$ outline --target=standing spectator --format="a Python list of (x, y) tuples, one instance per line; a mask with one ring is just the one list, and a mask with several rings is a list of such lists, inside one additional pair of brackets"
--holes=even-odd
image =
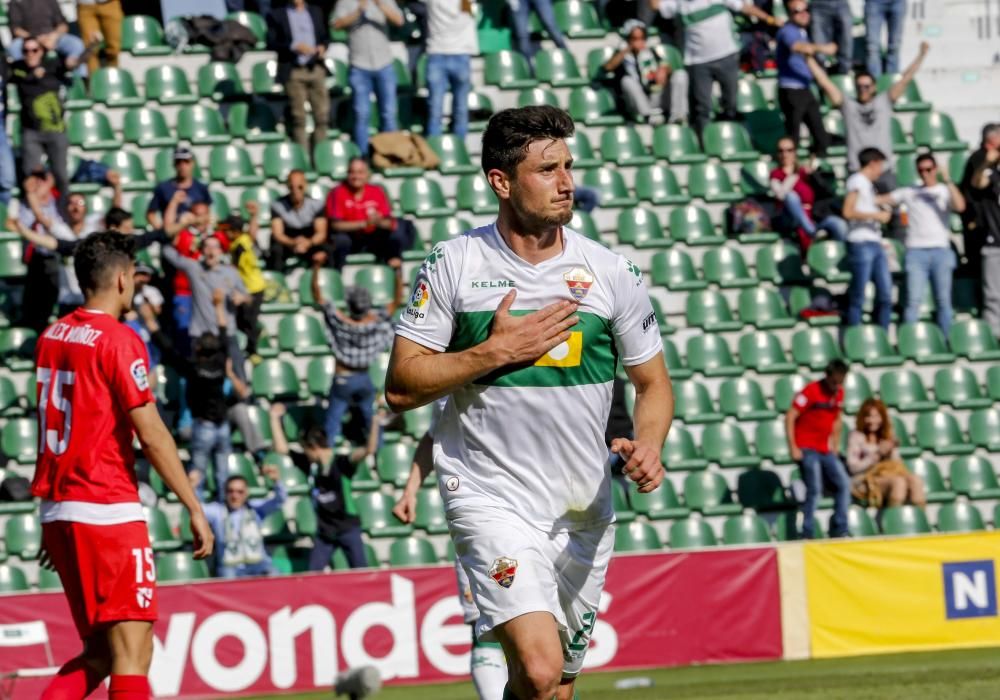
[[(102, 41), (105, 64), (110, 67), (117, 67), (121, 44), (121, 26), (124, 16), (120, 0), (77, 0), (77, 18), (81, 34), (85, 43), (90, 44)], [(95, 53), (87, 59), (88, 70), (91, 75), (100, 67), (100, 57)]]
[[(211, 218), (209, 205), (203, 202), (195, 202), (188, 211), (179, 215), (180, 208), (186, 205), (187, 195), (184, 190), (175, 190), (163, 213), (163, 224), (166, 234), (172, 238), (172, 246), (183, 257), (198, 261), (201, 257), (200, 249), (202, 241), (211, 234)], [(181, 352), (187, 353), (190, 349), (190, 338), (189, 331), (193, 314), (193, 305), (191, 285), (187, 275), (183, 271), (175, 269), (168, 261), (165, 270), (173, 279), (172, 311), (174, 338)]]
[(293, 255), (306, 263), (324, 265), (328, 260), (328, 223), (323, 214), (324, 205), (321, 201), (307, 195), (307, 184), (305, 173), (300, 170), (292, 170), (287, 177), (288, 194), (271, 203), (271, 240), (268, 255), (268, 267), (279, 271), (283, 270), (288, 258)]
[(846, 184), (847, 193), (844, 201), (843, 214), (849, 225), (847, 237), (848, 265), (851, 272), (851, 279), (848, 290), (848, 306), (846, 324), (852, 326), (861, 324), (866, 286), (871, 279), (875, 285), (875, 322), (888, 330), (892, 308), (892, 281), (887, 258), (883, 245), (882, 226), (889, 223), (892, 217), (892, 211), (881, 207), (881, 202), (888, 201), (876, 195), (875, 183), (881, 175), (886, 161), (885, 155), (877, 149), (865, 148), (859, 155), (860, 170), (849, 177)]
[(211, 206), (212, 202), (208, 187), (202, 182), (194, 178), (194, 157), (190, 149), (180, 145), (173, 151), (173, 161), (175, 172), (175, 178), (158, 183), (154, 190), (147, 209), (146, 220), (151, 227), (159, 228), (164, 226), (163, 217), (167, 207), (178, 191), (183, 192), (185, 196), (177, 201), (176, 213), (178, 217), (191, 210), (192, 207), (199, 203)]
[(538, 48), (531, 42), (529, 18), (531, 10), (534, 9), (545, 31), (558, 48), (566, 50), (568, 46), (561, 30), (556, 20), (552, 0), (507, 0), (511, 13), (512, 29), (519, 52), (532, 62)]
[(631, 117), (657, 124), (668, 118), (671, 123), (686, 122), (688, 107), (687, 103), (688, 77), (686, 71), (673, 71), (669, 64), (647, 46), (647, 27), (642, 21), (632, 19), (626, 22), (621, 31), (622, 38), (616, 51), (603, 66), (604, 71), (615, 72), (621, 97)]
[(805, 0), (793, 0), (786, 6), (791, 20), (776, 33), (776, 58), (778, 73), (778, 100), (785, 122), (785, 133), (792, 138), (797, 148), (801, 134), (801, 127), (804, 122), (812, 138), (811, 152), (819, 157), (824, 157), (831, 139), (823, 126), (819, 103), (811, 88), (814, 79), (805, 61), (804, 55), (815, 55), (820, 53), (835, 54), (838, 46), (834, 43), (818, 44), (809, 42), (806, 28), (809, 24), (809, 7)]
[[(326, 84), (327, 72), (324, 59), (329, 40), (328, 24), (319, 8), (302, 0), (294, 0), (286, 7), (280, 7), (272, 11), (269, 18), (267, 43), (269, 48), (277, 53), (278, 66), (276, 80), (283, 85), (288, 96), (292, 138), (311, 156), (315, 144), (326, 140), (330, 113), (330, 97)], [(314, 129), (311, 142), (307, 132), (306, 101), (313, 115)]]
[(785, 423), (790, 455), (799, 465), (801, 475), (806, 487), (805, 499), (802, 505), (803, 518), (802, 537), (811, 540), (815, 535), (814, 515), (818, 499), (822, 496), (824, 483), (832, 487), (835, 501), (834, 512), (830, 522), (830, 537), (848, 537), (848, 511), (851, 500), (851, 484), (847, 471), (837, 454), (842, 428), (843, 387), (848, 370), (847, 366), (842, 360), (833, 360), (827, 365), (823, 379), (808, 384), (795, 397), (785, 417)]
[(983, 319), (989, 324), (994, 336), (1000, 338), (1000, 150), (986, 142), (984, 155), (977, 159), (977, 164), (970, 176), (970, 188), (977, 210), (977, 231), (980, 245), (981, 271), (983, 290)]
[[(898, 72), (899, 55), (907, 6), (906, 0), (865, 0), (864, 14), (866, 37), (866, 63), (868, 71), (877, 79), (884, 72), (891, 74)], [(882, 25), (886, 26), (888, 43), (883, 70), (882, 41)]]
[(712, 84), (718, 81), (721, 91), (721, 120), (730, 121), (737, 119), (737, 96), (740, 71), (739, 59), (740, 49), (735, 39), (731, 11), (759, 19), (771, 26), (778, 26), (777, 20), (751, 3), (739, 0), (650, 0), (651, 4), (658, 7), (661, 15), (668, 19), (678, 16), (685, 27), (684, 58), (689, 80), (691, 122), (700, 139), (705, 126), (712, 120)]
[(6, 102), (7, 84), (9, 80), (10, 68), (5, 50), (0, 44), (0, 98), (0, 150), (0, 204), (6, 205), (10, 203), (16, 183), (17, 171), (13, 153), (11, 139), (7, 132), (6, 119)]
[(846, 136), (848, 168), (851, 173), (860, 170), (859, 155), (863, 149), (874, 148), (886, 155), (887, 165), (877, 188), (880, 193), (886, 193), (896, 189), (891, 122), (894, 102), (904, 95), (906, 88), (916, 74), (929, 50), (929, 44), (923, 41), (918, 55), (897, 82), (892, 85), (887, 93), (878, 93), (876, 80), (868, 71), (855, 72), (855, 86), (857, 99), (847, 98), (831, 80), (813, 56), (807, 56), (806, 61), (817, 82), (833, 106), (840, 109), (843, 115)]
[(345, 263), (347, 255), (362, 252), (372, 252), (380, 262), (386, 263), (397, 269), (401, 269), (401, 257), (404, 246), (398, 221), (393, 218), (389, 202), (382, 188), (369, 183), (370, 171), (367, 162), (361, 158), (355, 158), (350, 161), (346, 179), (332, 189), (326, 200), (326, 215), (334, 234), (333, 266), (340, 270)]
[[(797, 158), (795, 142), (790, 136), (779, 138), (777, 149), (777, 166), (770, 174), (770, 189), (780, 204), (779, 219), (789, 228), (800, 231), (800, 241), (804, 244), (812, 241), (820, 230), (825, 230), (830, 238), (837, 240), (845, 240), (847, 233), (847, 224), (835, 211), (830, 198), (817, 199), (818, 175), (814, 167), (800, 165)], [(805, 240), (801, 239), (801, 234), (805, 234)]]
[(966, 204), (963, 195), (951, 181), (946, 170), (939, 170), (934, 155), (920, 154), (915, 161), (921, 184), (896, 190), (890, 194), (890, 202), (896, 206), (904, 205), (908, 207), (909, 223), (906, 241), (905, 265), (906, 281), (906, 304), (903, 316), (904, 324), (918, 321), (920, 308), (929, 280), (934, 294), (936, 313), (936, 321), (947, 338), (952, 320), (952, 277), (957, 264), (957, 258), (950, 245), (950, 212), (964, 212)]
[(811, 0), (811, 20), (810, 29), (813, 41), (820, 45), (836, 44), (837, 63), (831, 67), (830, 72), (837, 74), (846, 74), (850, 72), (853, 62), (853, 17), (850, 6), (849, 0)]
[(477, 27), (470, 0), (425, 0), (427, 13), (426, 66), (426, 78), (429, 92), (428, 103), (429, 110), (427, 134), (433, 136), (443, 133), (444, 95), (450, 90), (452, 94), (452, 109), (451, 132), (464, 139), (467, 134), (469, 121), (468, 98), (471, 87), (471, 56), (479, 54)]
[(124, 317), (124, 322), (136, 332), (145, 345), (149, 359), (149, 380), (151, 388), (155, 389), (157, 382), (157, 375), (156, 368), (161, 362), (161, 355), (152, 338), (152, 332), (147, 325), (143, 315), (138, 312), (144, 306), (148, 306), (157, 324), (162, 313), (165, 300), (161, 291), (153, 282), (155, 271), (152, 267), (143, 263), (137, 263), (134, 276), (135, 292), (133, 299), (132, 309)]
[(246, 337), (245, 351), (254, 366), (262, 359), (257, 353), (260, 334), (259, 317), (263, 301), (266, 282), (262, 273), (256, 251), (256, 243), (258, 206), (256, 202), (250, 201), (245, 205), (250, 218), (248, 229), (243, 218), (237, 214), (232, 215), (225, 220), (219, 228), (226, 238), (227, 250), (232, 265), (237, 269), (250, 297), (249, 302), (237, 308), (237, 327)]
[(884, 402), (870, 397), (862, 405), (856, 414), (856, 427), (848, 436), (846, 452), (846, 463), (851, 476), (852, 496), (876, 508), (900, 506), (908, 502), (923, 508), (926, 504), (925, 485), (920, 477), (908, 471), (901, 458), (896, 437)]
[(366, 567), (367, 563), (360, 522), (357, 516), (350, 481), (356, 469), (357, 462), (345, 455), (336, 455), (324, 430), (314, 425), (307, 429), (300, 440), (302, 452), (291, 452), (280, 420), (285, 414), (285, 405), (277, 403), (270, 407), (270, 423), (274, 452), (280, 455), (289, 456), (298, 468), (310, 476), (312, 501), (317, 514), (317, 530), (309, 562), (309, 571), (322, 571), (330, 562), (332, 554), (338, 547), (342, 549), (350, 568)]
[(363, 155), (368, 154), (368, 126), (371, 96), (374, 91), (380, 114), (380, 131), (389, 132), (397, 130), (397, 83), (388, 33), (388, 24), (403, 26), (404, 18), (395, 0), (338, 0), (334, 11), (333, 26), (334, 30), (348, 30), (350, 70), (349, 75), (354, 115), (354, 140)]
[[(56, 51), (63, 60), (68, 70), (72, 70), (80, 65), (86, 47), (84, 41), (79, 37), (70, 33), (68, 23), (59, 6), (58, 0), (10, 0), (8, 11), (8, 22), (12, 37), (9, 52), (11, 59), (18, 62), (27, 56), (24, 44), (29, 39), (36, 41), (42, 47), (43, 52)], [(86, 75), (85, 66), (80, 66), (80, 75)]]
[(971, 154), (965, 165), (961, 179), (960, 187), (968, 205), (963, 216), (963, 248), (967, 263), (967, 274), (980, 282), (983, 270), (982, 259), (982, 252), (986, 238), (991, 236), (996, 240), (1000, 240), (1000, 212), (995, 211), (998, 204), (997, 193), (990, 188), (976, 188), (972, 186), (974, 177), (980, 170), (988, 158), (995, 158), (990, 153), (1000, 153), (1000, 123), (988, 123), (983, 128), (980, 148)]
[(329, 446), (334, 444), (340, 432), (341, 421), (348, 409), (357, 409), (362, 417), (364, 434), (369, 436), (372, 426), (376, 390), (369, 375), (369, 367), (381, 353), (388, 351), (393, 342), (394, 333), (392, 319), (401, 291), (401, 278), (397, 275), (395, 298), (388, 309), (373, 309), (369, 292), (364, 287), (352, 287), (345, 291), (348, 314), (341, 313), (332, 302), (324, 298), (319, 281), (318, 268), (314, 268), (312, 276), (312, 293), (314, 301), (322, 310), (330, 333), (331, 347), (336, 362), (325, 421), (325, 432)]

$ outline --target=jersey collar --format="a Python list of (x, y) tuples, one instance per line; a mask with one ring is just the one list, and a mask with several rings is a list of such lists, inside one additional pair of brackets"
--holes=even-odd
[(495, 237), (499, 248), (505, 256), (510, 258), (517, 263), (521, 265), (526, 265), (535, 268), (543, 268), (555, 264), (559, 264), (568, 254), (570, 247), (570, 240), (569, 229), (565, 226), (562, 227), (562, 236), (563, 246), (562, 250), (559, 254), (541, 262), (536, 264), (530, 263), (515, 253), (510, 247), (499, 231), (498, 225), (495, 221), (491, 229)]

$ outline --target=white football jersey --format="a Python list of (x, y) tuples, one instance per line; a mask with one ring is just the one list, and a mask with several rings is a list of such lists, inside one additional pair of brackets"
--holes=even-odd
[(577, 300), (579, 322), (571, 329), (572, 337), (529, 366), (503, 367), (452, 393), (435, 427), (434, 463), (446, 511), (462, 506), (510, 510), (535, 526), (549, 532), (593, 527), (613, 521), (607, 447), (604, 438), (617, 362), (631, 367), (648, 361), (663, 349), (658, 327), (640, 270), (628, 259), (564, 227), (562, 253), (539, 264), (531, 264), (514, 254), (493, 225), (482, 227), (437, 245), (425, 260), (396, 330), (397, 334), (439, 352), (459, 352), (487, 340), (497, 306), (512, 288), (518, 290), (511, 313), (526, 314), (561, 300)]

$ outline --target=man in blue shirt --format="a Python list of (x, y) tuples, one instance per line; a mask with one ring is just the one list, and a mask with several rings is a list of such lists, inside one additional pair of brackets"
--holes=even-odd
[(819, 44), (811, 43), (806, 29), (809, 25), (809, 9), (806, 0), (792, 0), (787, 7), (789, 20), (776, 35), (776, 57), (778, 69), (778, 100), (785, 122), (787, 135), (798, 145), (802, 123), (806, 125), (812, 137), (812, 154), (823, 157), (831, 141), (823, 125), (818, 100), (810, 88), (814, 79), (805, 60), (805, 55), (835, 54), (838, 46), (833, 43)]
[(177, 212), (178, 217), (191, 209), (196, 203), (203, 203), (211, 206), (212, 202), (207, 185), (193, 177), (194, 167), (193, 153), (187, 147), (179, 146), (173, 153), (174, 166), (176, 174), (174, 178), (161, 182), (155, 187), (147, 209), (147, 222), (152, 229), (163, 228), (163, 214), (176, 192), (183, 191), (186, 196), (179, 204)]

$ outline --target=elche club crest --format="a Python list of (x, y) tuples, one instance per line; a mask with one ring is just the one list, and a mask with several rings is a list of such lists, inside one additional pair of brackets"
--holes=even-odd
[(563, 274), (563, 276), (570, 293), (576, 301), (580, 302), (587, 294), (594, 281), (594, 276), (585, 268), (575, 268)]
[(517, 560), (507, 557), (500, 557), (495, 559), (488, 573), (493, 580), (500, 586), (505, 589), (510, 587), (514, 581), (517, 568)]

